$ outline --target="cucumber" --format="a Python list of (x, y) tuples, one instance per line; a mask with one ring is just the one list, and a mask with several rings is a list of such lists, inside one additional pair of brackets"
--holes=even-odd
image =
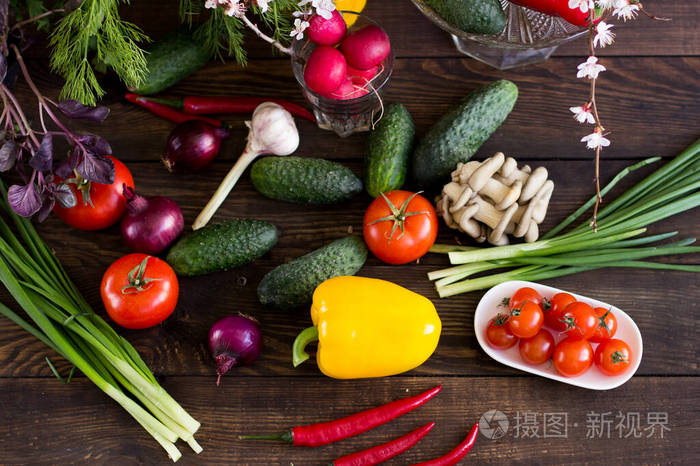
[(367, 138), (367, 142), (364, 169), (365, 190), (375, 199), (381, 193), (401, 188), (404, 183), (414, 139), (415, 133), (415, 126), (410, 114), (404, 106), (399, 103), (393, 103), (388, 105), (381, 120)]
[(505, 26), (507, 19), (500, 2), (497, 0), (426, 0), (423, 2), (429, 6), (448, 23), (456, 28), (468, 33), (493, 35), (501, 33)]
[(143, 84), (129, 91), (143, 95), (149, 95), (163, 91), (202, 67), (208, 62), (211, 57), (210, 50), (200, 41), (196, 40), (191, 32), (182, 30), (177, 30), (151, 45), (146, 49), (147, 71)]
[(500, 80), (481, 87), (467, 96), (455, 107), (437, 121), (419, 142), (413, 155), (412, 164), (412, 176), (420, 186), (429, 187), (441, 182), (445, 183), (449, 181), (449, 176), (459, 162), (466, 162), (503, 122), (511, 111), (517, 99), (518, 89), (514, 83), (506, 80)]
[(255, 162), (251, 170), (251, 177), (254, 187), (264, 196), (274, 199), (305, 204), (331, 204), (343, 202), (358, 194), (362, 189), (362, 182), (352, 171), (340, 164), (322, 159), (287, 156), (289, 157), (266, 157)]
[(364, 264), (368, 254), (367, 249), (362, 239), (356, 236), (350, 236), (335, 241), (303, 256), (299, 257), (277, 267), (265, 275), (259, 285), (257, 291), (260, 302), (264, 305), (285, 309), (293, 309), (309, 304), (312, 300), (312, 296), (316, 287), (325, 280), (338, 276), (347, 275), (354, 275)]
[(199, 275), (226, 270), (244, 265), (263, 255), (277, 243), (277, 228), (272, 224), (265, 221), (249, 219), (234, 219), (229, 221), (208, 225), (189, 234), (181, 239), (175, 244), (167, 255), (166, 260), (178, 275), (188, 276)]

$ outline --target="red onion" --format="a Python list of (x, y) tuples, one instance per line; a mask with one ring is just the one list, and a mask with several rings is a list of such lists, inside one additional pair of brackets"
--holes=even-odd
[(122, 239), (126, 246), (134, 251), (154, 255), (160, 253), (168, 246), (182, 233), (184, 226), (184, 221), (182, 213), (178, 205), (169, 198), (158, 196), (145, 198), (136, 194), (133, 189), (124, 185), (123, 194), (127, 201), (127, 211), (121, 223), (121, 233)]
[(169, 136), (161, 159), (169, 171), (198, 170), (209, 164), (217, 155), (220, 149), (221, 141), (229, 135), (228, 131), (198, 120), (191, 120), (182, 123), (175, 127)]
[(250, 364), (259, 357), (262, 345), (262, 338), (258, 323), (254, 318), (241, 314), (222, 318), (211, 327), (209, 334), (209, 349), (217, 364), (217, 387), (220, 383), (220, 379), (231, 367)]

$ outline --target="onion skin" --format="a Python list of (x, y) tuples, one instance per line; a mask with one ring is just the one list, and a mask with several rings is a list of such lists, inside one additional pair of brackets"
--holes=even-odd
[(211, 163), (214, 158), (218, 155), (222, 140), (228, 136), (229, 132), (225, 129), (216, 127), (202, 121), (192, 120), (181, 123), (175, 127), (169, 136), (161, 160), (170, 172), (196, 171)]
[(241, 314), (221, 318), (210, 329), (208, 342), (210, 351), (216, 362), (217, 368), (217, 387), (220, 383), (221, 377), (232, 367), (250, 364), (259, 357), (262, 346), (262, 337), (258, 323), (254, 318)]
[(159, 196), (145, 198), (136, 194), (131, 188), (124, 186), (124, 195), (127, 200), (127, 211), (121, 223), (121, 236), (124, 243), (132, 251), (155, 255), (166, 249), (173, 241), (179, 237), (184, 228), (184, 219), (178, 204), (168, 198)]

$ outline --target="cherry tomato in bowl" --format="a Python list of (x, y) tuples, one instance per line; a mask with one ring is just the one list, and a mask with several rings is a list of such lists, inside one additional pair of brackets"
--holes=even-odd
[(556, 345), (553, 352), (552, 358), (555, 369), (562, 375), (566, 377), (575, 377), (582, 374), (588, 370), (592, 363), (594, 354), (591, 346), (589, 342), (582, 338), (569, 336)]
[(502, 349), (507, 349), (513, 347), (518, 342), (518, 338), (511, 332), (507, 324), (508, 315), (499, 314), (490, 321), (486, 331), (486, 336), (489, 344), (495, 348)]
[(573, 295), (564, 292), (556, 293), (556, 294), (543, 305), (543, 309), (545, 318), (545, 324), (552, 328), (554, 330), (562, 332), (566, 330), (566, 324), (561, 321), (562, 315), (567, 306), (577, 301)]
[(543, 313), (540, 306), (531, 301), (527, 301), (518, 308), (511, 311), (508, 321), (509, 328), (514, 335), (520, 338), (530, 338), (535, 336), (539, 331), (543, 324), (544, 318)]
[(596, 366), (604, 374), (610, 376), (615, 376), (625, 372), (628, 368), (632, 359), (632, 351), (627, 343), (618, 339), (609, 339), (600, 343), (596, 349), (594, 358)]
[(179, 284), (173, 269), (164, 261), (159, 258), (140, 253), (133, 253), (122, 257), (116, 261), (106, 270), (101, 283), (101, 296), (107, 312), (111, 319), (122, 327), (133, 329), (143, 329), (157, 325), (171, 315), (175, 308), (179, 293)]
[(390, 264), (404, 264), (417, 260), (427, 252), (436, 240), (438, 228), (437, 215), (433, 206), (429, 201), (418, 193), (400, 190), (396, 190), (381, 194), (371, 203), (365, 213), (363, 223), (363, 229), (364, 239), (371, 252), (379, 259)]
[(519, 341), (519, 351), (522, 358), (527, 363), (535, 365), (543, 364), (551, 358), (555, 345), (555, 340), (551, 333), (542, 327), (536, 335), (530, 338), (524, 338)]
[(542, 296), (535, 290), (530, 287), (523, 287), (519, 289), (509, 298), (504, 299), (504, 304), (508, 303), (507, 304), (509, 310), (520, 308), (526, 301), (530, 301), (539, 306), (542, 306), (543, 300)]
[(577, 301), (567, 306), (560, 319), (566, 326), (565, 333), (569, 336), (579, 337), (587, 340), (593, 336), (598, 323), (598, 319), (591, 306), (583, 302)]
[(87, 181), (78, 176), (74, 177), (75, 182), (66, 183), (75, 195), (77, 201), (75, 206), (68, 208), (62, 206), (57, 203), (54, 208), (56, 215), (69, 225), (77, 229), (90, 231), (104, 229), (114, 224), (121, 219), (126, 209), (126, 199), (123, 195), (123, 185), (134, 188), (133, 178), (128, 168), (117, 159), (111, 156), (104, 156), (114, 162), (115, 176), (112, 184), (102, 184)]
[(616, 334), (617, 328), (617, 320), (611, 309), (607, 309), (602, 307), (598, 307), (593, 310), (598, 319), (598, 323), (593, 335), (589, 340), (590, 341), (596, 343), (600, 343), (611, 338)]

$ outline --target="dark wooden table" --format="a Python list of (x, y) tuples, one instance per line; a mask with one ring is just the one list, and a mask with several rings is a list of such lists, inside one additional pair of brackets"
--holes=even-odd
[[(293, 370), (289, 346), (297, 332), (309, 324), (308, 313), (262, 309), (256, 297), (255, 288), (262, 275), (277, 265), (354, 231), (361, 232), (361, 217), (370, 197), (364, 194), (337, 208), (305, 207), (271, 201), (255, 192), (246, 174), (215, 218), (254, 217), (274, 222), (281, 232), (278, 246), (253, 264), (230, 272), (181, 280), (181, 298), (174, 315), (160, 326), (145, 331), (123, 331), (171, 394), (203, 424), (197, 438), (206, 450), (198, 457), (184, 445), (181, 464), (323, 464), (338, 456), (381, 443), (434, 419), (435, 431), (392, 464), (405, 464), (438, 456), (459, 442), (473, 422), (489, 410), (503, 411), (510, 423), (506, 436), (494, 440), (481, 436), (468, 461), (475, 463), (700, 463), (700, 419), (698, 277), (689, 273), (618, 269), (602, 270), (546, 281), (551, 285), (601, 299), (626, 310), (636, 321), (644, 337), (644, 356), (637, 374), (624, 386), (604, 393), (582, 389), (514, 371), (490, 359), (478, 346), (471, 322), (481, 291), (441, 300), (425, 277), (427, 272), (445, 265), (446, 258), (429, 254), (418, 264), (390, 267), (371, 257), (359, 275), (389, 279), (434, 299), (444, 326), (437, 352), (420, 368), (400, 376), (370, 380), (337, 381), (322, 376), (312, 362)], [(518, 83), (521, 97), (509, 118), (477, 154), (480, 159), (500, 150), (522, 162), (546, 166), (557, 185), (544, 229), (551, 227), (592, 194), (592, 154), (576, 141), (585, 133), (567, 111), (586, 93), (586, 83), (575, 79), (576, 65), (585, 59), (583, 40), (561, 47), (549, 61), (503, 73), (458, 54), (445, 33), (432, 26), (409, 2), (370, 0), (366, 13), (384, 24), (392, 37), (397, 58), (388, 98), (405, 104), (414, 117), (420, 135), (459, 98), (483, 83), (504, 77)], [(616, 25), (617, 44), (600, 52), (607, 67), (599, 86), (600, 106), (613, 141), (603, 160), (603, 180), (635, 160), (658, 154), (668, 160), (700, 135), (700, 14), (696, 0), (648, 1), (648, 8), (674, 19), (669, 23), (638, 21)], [(0, 319), (0, 464), (96, 462), (115, 465), (169, 462), (160, 447), (120, 408), (80, 375), (67, 386), (55, 380), (43, 358), (49, 354), (63, 372), (70, 368), (35, 339), (5, 319)], [(189, 225), (244, 146), (246, 131), (241, 117), (230, 117), (235, 129), (212, 168), (195, 175), (169, 175), (157, 159), (172, 125), (124, 102), (116, 85), (104, 99), (113, 112), (103, 127), (84, 126), (109, 138), (116, 155), (129, 165), (140, 193), (168, 195), (181, 205)], [(274, 442), (246, 443), (236, 438), (243, 433), (274, 433), (296, 424), (328, 420), (426, 389), (442, 382), (443, 392), (423, 408), (359, 437), (323, 448), (301, 449)], [(277, 96), (303, 102), (287, 60), (272, 55), (266, 46), (251, 38), (249, 67), (214, 62), (167, 92), (172, 95), (215, 94)], [(94, 234), (74, 231), (53, 217), (39, 228), (95, 309), (102, 309), (98, 289), (103, 270), (124, 253), (116, 227)], [(265, 337), (265, 352), (253, 366), (232, 370), (218, 387), (205, 341), (211, 323), (239, 310), (259, 318)], [(365, 134), (343, 140), (304, 121), (297, 121), (302, 136), (298, 155), (332, 158), (360, 173)], [(175, 26), (177, 16), (154, 1), (139, 1), (123, 11), (155, 38)], [(700, 214), (697, 210), (668, 219), (652, 231), (679, 230), (683, 237), (700, 235)], [(47, 72), (40, 49), (30, 64), (41, 88), (55, 98), (61, 81)], [(24, 102), (34, 103), (22, 83), (17, 90)], [(443, 227), (440, 240), (452, 242), (454, 235)], [(616, 192), (630, 186), (642, 173), (625, 180)], [(685, 257), (684, 263), (697, 262), (697, 257)]]

